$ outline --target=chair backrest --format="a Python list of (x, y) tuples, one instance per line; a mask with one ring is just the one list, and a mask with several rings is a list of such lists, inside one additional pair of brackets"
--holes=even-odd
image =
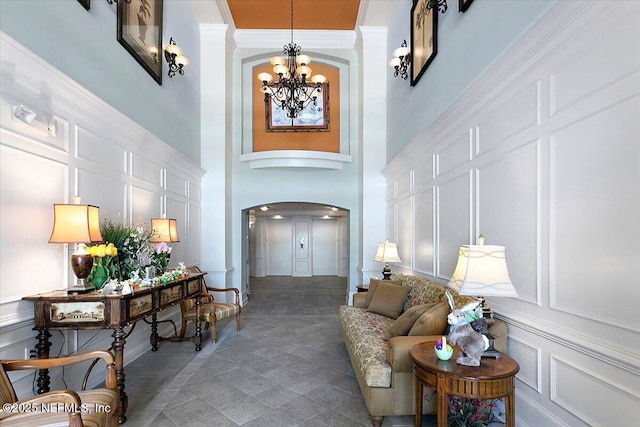
[[(195, 308), (195, 298), (188, 298), (180, 302), (181, 310), (186, 311)], [(190, 273), (202, 273), (201, 269), (197, 266), (189, 266), (186, 270)], [(202, 289), (201, 291), (203, 295), (207, 293), (205, 277), (202, 277)], [(201, 300), (201, 303), (207, 303), (210, 301), (208, 300)]]
[(0, 363), (0, 398), (2, 404), (9, 403), (13, 403), (17, 401), (17, 397), (14, 389), (9, 378), (2, 365)]

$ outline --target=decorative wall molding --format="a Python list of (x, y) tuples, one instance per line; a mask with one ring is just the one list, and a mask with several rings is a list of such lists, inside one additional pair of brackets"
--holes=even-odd
[[(509, 323), (510, 353), (522, 359), (518, 400), (526, 406), (518, 415), (518, 423), (539, 425), (537, 412), (543, 411), (550, 425), (573, 425), (582, 422), (597, 425), (624, 425), (630, 423), (640, 395), (640, 356), (636, 345), (640, 331), (635, 306), (637, 287), (630, 278), (640, 276), (636, 236), (640, 235), (640, 183), (637, 178), (640, 130), (636, 114), (640, 109), (640, 57), (628, 53), (638, 50), (640, 11), (638, 2), (553, 2), (530, 27), (473, 82), (449, 108), (400, 152), (383, 171), (387, 184), (388, 229), (396, 233), (388, 238), (404, 240), (411, 252), (396, 272), (421, 275), (445, 285), (451, 275), (459, 245), (475, 243), (476, 234), (485, 233), (486, 243), (506, 245), (509, 269), (521, 297), (488, 299), (498, 318)], [(553, 403), (551, 358), (564, 360), (557, 405)], [(625, 402), (615, 411), (606, 410), (596, 399), (604, 393), (602, 401), (613, 406), (615, 397)], [(570, 398), (576, 389), (587, 390), (589, 404)], [(436, 264), (433, 273), (423, 267), (425, 255), (434, 259)], [(433, 219), (429, 217), (428, 193), (434, 191)], [(418, 206), (410, 216), (404, 206), (409, 199)], [(418, 253), (417, 248), (433, 246), (434, 254)], [(434, 176), (430, 178), (430, 159), (435, 159)], [(434, 237), (423, 231), (433, 225)]]
[(241, 162), (249, 162), (251, 169), (272, 168), (298, 168), (321, 169), (342, 169), (345, 163), (352, 163), (352, 156), (344, 154), (301, 150), (276, 150), (272, 151), (266, 151), (243, 154), (239, 157)]

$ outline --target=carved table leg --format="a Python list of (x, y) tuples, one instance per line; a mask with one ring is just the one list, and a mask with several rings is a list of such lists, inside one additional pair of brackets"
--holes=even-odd
[(157, 351), (158, 349), (159, 338), (157, 330), (157, 317), (156, 313), (153, 313), (152, 316), (151, 331), (150, 342), (152, 347), (152, 351)]
[(117, 387), (119, 392), (120, 402), (119, 423), (122, 424), (126, 421), (126, 413), (128, 405), (128, 397), (125, 391), (124, 353), (125, 337), (124, 339), (125, 334), (123, 329), (121, 327), (114, 329), (112, 336), (114, 339), (113, 344), (115, 363)]
[[(52, 344), (49, 340), (51, 336), (48, 330), (46, 328), (38, 330), (37, 341), (36, 347), (39, 359), (44, 359), (49, 358), (49, 350)], [(38, 377), (37, 382), (38, 388), (37, 393), (40, 394), (45, 393), (50, 391), (50, 384), (49, 369), (43, 369), (38, 371)]]
[(200, 307), (201, 303), (199, 297), (196, 297), (195, 300), (196, 310), (195, 333), (194, 340), (196, 347), (196, 351), (200, 351), (202, 342), (201, 324), (200, 319)]
[(422, 381), (416, 376), (414, 376), (415, 386), (415, 418), (414, 423), (415, 427), (422, 427), (422, 406), (423, 386)]

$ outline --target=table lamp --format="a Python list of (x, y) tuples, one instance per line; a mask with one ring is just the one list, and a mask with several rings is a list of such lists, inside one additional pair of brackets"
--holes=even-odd
[(157, 243), (164, 242), (168, 243), (173, 242), (179, 242), (179, 238), (177, 230), (177, 219), (161, 218), (151, 218), (151, 225), (152, 233), (150, 241), (152, 243)]
[[(497, 297), (517, 297), (518, 294), (509, 276), (506, 260), (505, 246), (484, 245), (484, 236), (480, 235), (478, 239), (478, 245), (464, 245), (460, 247), (458, 259), (454, 272), (447, 286), (462, 295), (478, 296), (481, 300), (483, 305), (483, 314), (487, 311), (484, 305), (484, 297), (488, 296)], [(500, 353), (493, 348), (493, 337), (489, 336), (490, 346), (482, 356), (500, 358)]]
[(383, 276), (383, 280), (390, 280), (391, 276), (391, 270), (388, 263), (400, 263), (401, 261), (397, 251), (397, 244), (387, 241), (378, 243), (377, 251), (373, 261), (384, 262), (385, 266), (382, 272)]
[(89, 275), (93, 266), (93, 257), (85, 248), (86, 243), (102, 242), (102, 237), (100, 232), (99, 217), (99, 208), (96, 206), (80, 204), (80, 197), (74, 197), (74, 204), (54, 204), (54, 224), (49, 243), (76, 243), (76, 249), (71, 256), (71, 266), (78, 281), (68, 288), (68, 292), (88, 292), (95, 289), (91, 284), (86, 283), (86, 279)]

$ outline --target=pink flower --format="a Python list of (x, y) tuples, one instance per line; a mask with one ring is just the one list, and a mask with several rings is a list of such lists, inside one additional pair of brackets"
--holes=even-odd
[(162, 242), (156, 244), (155, 252), (158, 254), (170, 254), (172, 249), (171, 247), (166, 244), (168, 243)]

